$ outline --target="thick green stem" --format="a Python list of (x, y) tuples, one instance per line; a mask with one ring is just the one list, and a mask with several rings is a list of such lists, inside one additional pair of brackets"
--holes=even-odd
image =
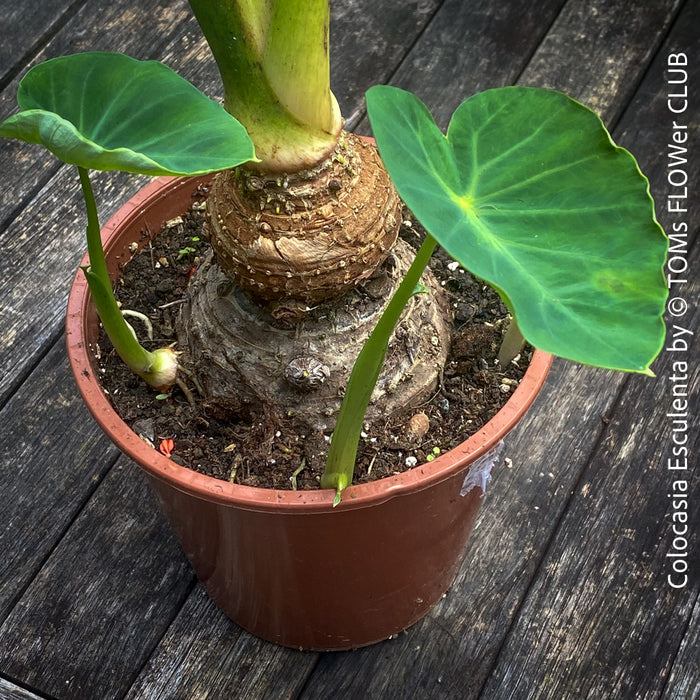
[(272, 88), (282, 103), (292, 115), (303, 123), (331, 134), (337, 129), (339, 117), (336, 104), (330, 89), (330, 73), (328, 44), (330, 13), (328, 0), (277, 0), (274, 6), (264, 58), (265, 70)]
[(90, 263), (89, 268), (83, 268), (100, 320), (117, 353), (130, 369), (145, 380), (151, 386), (160, 390), (168, 388), (175, 382), (177, 371), (177, 356), (171, 348), (162, 348), (150, 353), (139, 344), (131, 328), (125, 320), (119, 308), (113, 292), (102, 245), (96, 203), (87, 170), (78, 166), (79, 173), (87, 214), (86, 238)]
[(419, 287), (420, 278), (436, 246), (436, 241), (431, 236), (427, 236), (400, 285), (389, 302), (380, 319), (359, 353), (350, 376), (331, 441), (326, 467), (321, 479), (322, 488), (336, 489), (335, 505), (339, 503), (342, 490), (352, 482), (358, 446), (365, 414), (385, 358), (390, 338), (406, 304)]
[(292, 172), (313, 167), (329, 155), (336, 145), (343, 124), (337, 103), (331, 91), (328, 48), (329, 0), (190, 0), (190, 4), (217, 62), (224, 87), (224, 107), (246, 127), (254, 143), (261, 170)]

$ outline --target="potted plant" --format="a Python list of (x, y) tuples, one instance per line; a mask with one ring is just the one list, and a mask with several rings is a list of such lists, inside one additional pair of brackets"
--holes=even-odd
[[(267, 352), (256, 366), (238, 349), (230, 366), (215, 351), (221, 337), (216, 322), (218, 297), (257, 295), (255, 325), (266, 324), (295, 339), (300, 319), (311, 324), (312, 308), (370, 278), (396, 243), (401, 205), (374, 149), (342, 131), (342, 121), (328, 84), (328, 2), (288, 0), (260, 3), (190, 1), (219, 65), (225, 91), (223, 110), (162, 65), (113, 54), (81, 54), (55, 59), (32, 69), (19, 85), (20, 112), (0, 124), (0, 134), (43, 144), (66, 162), (78, 166), (88, 213), (88, 259), (76, 279), (69, 303), (69, 349), (76, 378), (94, 416), (120, 447), (146, 469), (176, 532), (209, 594), (234, 620), (263, 637), (292, 646), (327, 649), (354, 647), (388, 637), (417, 620), (439, 599), (456, 575), (499, 444), (541, 388), (551, 356), (537, 351), (523, 381), (499, 414), (457, 449), (399, 475), (368, 484), (350, 485), (363, 423), (400, 393), (416, 401), (435, 385), (439, 366), (382, 379), (382, 365), (398, 319), (415, 314), (414, 330), (420, 337), (420, 318), (431, 319), (430, 346), (447, 347), (439, 292), (423, 272), (438, 243), (468, 270), (495, 287), (513, 316), (498, 361), (507, 365), (526, 341), (546, 352), (598, 366), (647, 374), (663, 343), (665, 236), (655, 219), (648, 184), (630, 154), (614, 145), (597, 115), (559, 92), (529, 88), (500, 88), (469, 97), (456, 112), (445, 137), (416, 97), (395, 88), (376, 86), (367, 93), (368, 110), (381, 158), (399, 194), (428, 232), (415, 256), (398, 255), (391, 295), (368, 314), (374, 329), (348, 333), (333, 346), (340, 360), (332, 368), (288, 367), (296, 351), (290, 349), (274, 379), (262, 374)], [(319, 491), (267, 490), (220, 481), (181, 467), (126, 428), (107, 400), (96, 377), (91, 348), (98, 334), (92, 302), (117, 351), (136, 372), (160, 392), (177, 381), (179, 361), (171, 347), (147, 352), (136, 339), (114, 299), (112, 283), (143, 223), (175, 217), (201, 180), (157, 181), (119, 214), (121, 228), (106, 224), (104, 256), (87, 168), (194, 177), (216, 172), (207, 204), (215, 259), (194, 273), (180, 336), (211, 367), (200, 381), (216, 402), (225, 403), (232, 385), (246, 386), (240, 401), (274, 407), (275, 398), (293, 402), (302, 423), (332, 438)]]

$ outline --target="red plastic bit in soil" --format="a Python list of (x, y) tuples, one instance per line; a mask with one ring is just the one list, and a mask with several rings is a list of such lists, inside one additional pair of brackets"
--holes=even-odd
[(174, 441), (171, 439), (164, 439), (160, 442), (159, 449), (160, 452), (167, 457), (170, 457), (173, 449), (174, 449)]

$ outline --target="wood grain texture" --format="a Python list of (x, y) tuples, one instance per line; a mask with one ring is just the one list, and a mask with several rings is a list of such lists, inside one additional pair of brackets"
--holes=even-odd
[(4, 679), (0, 678), (0, 700), (43, 700), (41, 697), (14, 684)]
[(119, 698), (127, 691), (134, 676), (177, 613), (193, 584), (194, 575), (152, 497), (143, 474), (130, 462), (122, 458), (106, 477), (0, 628), (0, 666), (9, 677), (21, 678), (39, 691), (55, 698)]
[(265, 642), (241, 630), (223, 615), (206, 595), (201, 586), (197, 586), (129, 692), (125, 700), (154, 700), (162, 698), (266, 698), (270, 700), (286, 697), (294, 697), (315, 665), (318, 654), (296, 651)]
[(30, 18), (27, 14), (25, 4), (15, 3), (3, 5), (0, 26), (2, 37), (0, 44), (0, 87), (7, 83), (14, 72), (22, 69), (22, 61), (36, 52), (68, 17), (78, 9), (85, 0), (45, 0), (34, 7)]
[(667, 680), (661, 700), (698, 700), (700, 696), (700, 659), (697, 654), (700, 647), (700, 598), (698, 598), (689, 624)]
[(364, 93), (371, 85), (387, 82), (392, 73), (424, 31), (444, 0), (411, 0), (399, 3), (379, 2), (372, 0), (343, 0), (343, 2), (331, 2), (330, 50), (331, 54), (331, 86), (346, 121), (346, 129), (354, 131), (358, 121), (364, 113)]
[[(17, 111), (16, 97), (19, 80), (30, 66), (60, 55), (88, 51), (121, 51), (142, 59), (157, 57), (163, 49), (179, 35), (183, 23), (193, 22), (186, 0), (152, 0), (146, 3), (98, 1), (85, 4), (35, 55), (29, 57), (17, 76), (0, 93), (0, 120)], [(33, 197), (45, 186), (60, 167), (59, 161), (40, 146), (2, 138), (0, 142), (0, 241), (4, 236), (4, 230), (28, 199)], [(43, 3), (36, 0), (21, 3), (21, 11), (26, 18), (43, 13)]]
[[(495, 4), (487, 0), (447, 0), (434, 16), (418, 42), (407, 55), (391, 77), (391, 84), (413, 92), (427, 104), (440, 128), (446, 128), (452, 114), (462, 101), (482, 90), (514, 83), (545, 36), (549, 25), (554, 22), (564, 4), (564, 0), (547, 0), (536, 4), (523, 0)], [(368, 125), (363, 122), (362, 131), (368, 129)]]
[[(690, 57), (700, 55), (700, 33), (696, 30), (700, 23), (700, 2), (694, 0), (686, 4), (676, 18), (671, 30), (647, 70), (643, 81), (622, 115), (615, 131), (615, 139), (618, 144), (633, 151), (642, 170), (649, 179), (651, 192), (656, 201), (656, 215), (665, 230), (671, 232), (673, 221), (679, 221), (679, 216), (669, 211), (668, 196), (680, 192), (669, 183), (668, 174), (674, 159), (669, 158), (674, 131), (673, 122), (687, 126), (688, 141), (680, 145), (688, 150), (682, 168), (687, 174), (689, 183), (700, 183), (700, 160), (692, 155), (700, 151), (700, 133), (697, 108), (692, 107), (684, 114), (675, 115), (668, 110), (668, 94), (685, 86), (668, 84), (668, 61), (671, 54), (686, 53), (688, 57), (687, 84), (689, 94), (700, 81), (700, 65)], [(688, 249), (698, 236), (697, 218), (689, 217), (690, 226), (687, 235)], [(636, 148), (636, 144), (644, 144), (643, 149)]]
[(62, 343), (52, 349), (31, 377), (0, 413), (3, 429), (0, 433), (0, 482), (3, 488), (0, 503), (0, 586), (0, 621), (5, 618), (21, 593), (36, 574), (92, 493), (116, 460), (118, 454), (92, 420), (76, 390)]
[(519, 84), (562, 90), (600, 114), (608, 125), (614, 126), (615, 122), (635, 91), (644, 74), (644, 67), (650, 62), (682, 4), (682, 0), (658, 0), (636, 5), (620, 2), (569, 0), (519, 80)]

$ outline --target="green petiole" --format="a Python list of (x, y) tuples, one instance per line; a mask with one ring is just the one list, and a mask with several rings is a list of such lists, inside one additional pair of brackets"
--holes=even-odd
[(176, 380), (178, 365), (176, 353), (172, 348), (162, 348), (151, 352), (142, 347), (137, 340), (131, 328), (122, 315), (113, 292), (101, 241), (99, 222), (94, 195), (87, 170), (78, 166), (79, 175), (87, 214), (86, 236), (90, 265), (82, 268), (85, 275), (101, 322), (117, 353), (129, 368), (154, 388), (163, 391), (167, 390)]
[(326, 467), (321, 479), (322, 488), (335, 489), (334, 507), (340, 502), (342, 492), (352, 481), (359, 440), (361, 434), (364, 416), (386, 355), (390, 338), (405, 306), (414, 294), (424, 290), (420, 285), (420, 278), (437, 244), (436, 240), (428, 235), (422, 244), (405, 276), (388, 304), (376, 326), (368, 338), (358, 356), (350, 376), (331, 441)]

